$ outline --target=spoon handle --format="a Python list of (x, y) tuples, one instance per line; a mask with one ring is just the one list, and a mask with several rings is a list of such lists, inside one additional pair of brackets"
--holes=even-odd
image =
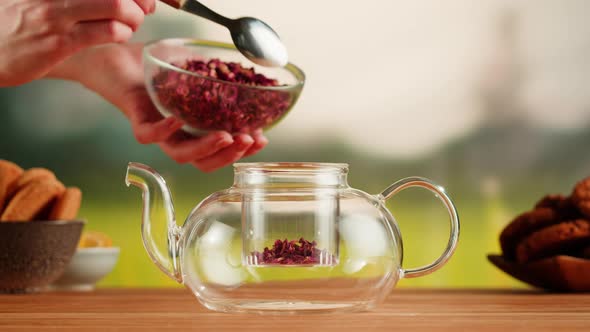
[(207, 7), (196, 0), (160, 0), (163, 2), (175, 8), (191, 13), (209, 20), (229, 28), (230, 23), (231, 24), (232, 20), (225, 17), (215, 12)]

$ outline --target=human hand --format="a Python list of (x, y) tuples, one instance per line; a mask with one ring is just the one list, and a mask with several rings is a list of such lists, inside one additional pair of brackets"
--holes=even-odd
[(233, 136), (223, 131), (213, 132), (201, 137), (191, 136), (180, 129), (184, 123), (174, 118), (163, 118), (152, 103), (145, 88), (141, 55), (143, 44), (116, 44), (90, 49), (74, 56), (55, 68), (48, 76), (78, 81), (99, 94), (119, 108), (128, 118), (137, 141), (143, 144), (158, 144), (163, 152), (180, 164), (190, 163), (200, 170), (208, 172), (230, 164), (242, 158), (257, 153), (267, 145), (268, 141), (260, 130), (250, 134), (241, 134)]
[(51, 68), (82, 49), (101, 44), (127, 41), (143, 21), (145, 15), (152, 13), (155, 9), (155, 0), (1, 0), (0, 5), (0, 63), (0, 87), (19, 85), (44, 76)]

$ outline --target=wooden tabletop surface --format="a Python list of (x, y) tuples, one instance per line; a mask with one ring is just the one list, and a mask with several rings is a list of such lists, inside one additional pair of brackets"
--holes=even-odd
[(181, 289), (109, 289), (85, 293), (49, 293), (30, 295), (0, 295), (0, 331), (148, 331), (152, 330), (201, 331), (357, 331), (503, 331), (590, 331), (590, 294), (554, 294), (522, 290), (433, 290), (395, 289), (385, 303), (373, 311), (360, 313), (263, 316), (257, 315), (216, 313), (205, 309), (189, 291)]

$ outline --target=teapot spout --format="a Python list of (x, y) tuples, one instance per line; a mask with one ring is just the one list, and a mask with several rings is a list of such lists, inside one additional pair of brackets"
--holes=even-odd
[(180, 270), (179, 257), (179, 239), (181, 234), (181, 230), (176, 223), (173, 203), (169, 189), (165, 181), (160, 174), (148, 166), (143, 164), (131, 162), (128, 166), (125, 180), (127, 186), (134, 185), (142, 190), (143, 203), (142, 218), (142, 226), (141, 230), (143, 243), (145, 248), (153, 262), (166, 274), (177, 281), (182, 283), (182, 275)]

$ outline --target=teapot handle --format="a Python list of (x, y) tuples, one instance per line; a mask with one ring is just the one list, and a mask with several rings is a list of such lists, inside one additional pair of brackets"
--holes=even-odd
[(444, 188), (434, 183), (428, 179), (420, 177), (409, 177), (396, 182), (387, 188), (381, 193), (376, 196), (385, 205), (385, 201), (405, 189), (412, 187), (421, 187), (433, 192), (446, 208), (450, 217), (450, 237), (445, 250), (441, 256), (432, 263), (421, 267), (409, 269), (403, 269), (403, 276), (409, 278), (419, 277), (434, 272), (445, 264), (455, 251), (459, 237), (460, 227), (459, 219), (457, 211), (451, 199), (446, 193)]

